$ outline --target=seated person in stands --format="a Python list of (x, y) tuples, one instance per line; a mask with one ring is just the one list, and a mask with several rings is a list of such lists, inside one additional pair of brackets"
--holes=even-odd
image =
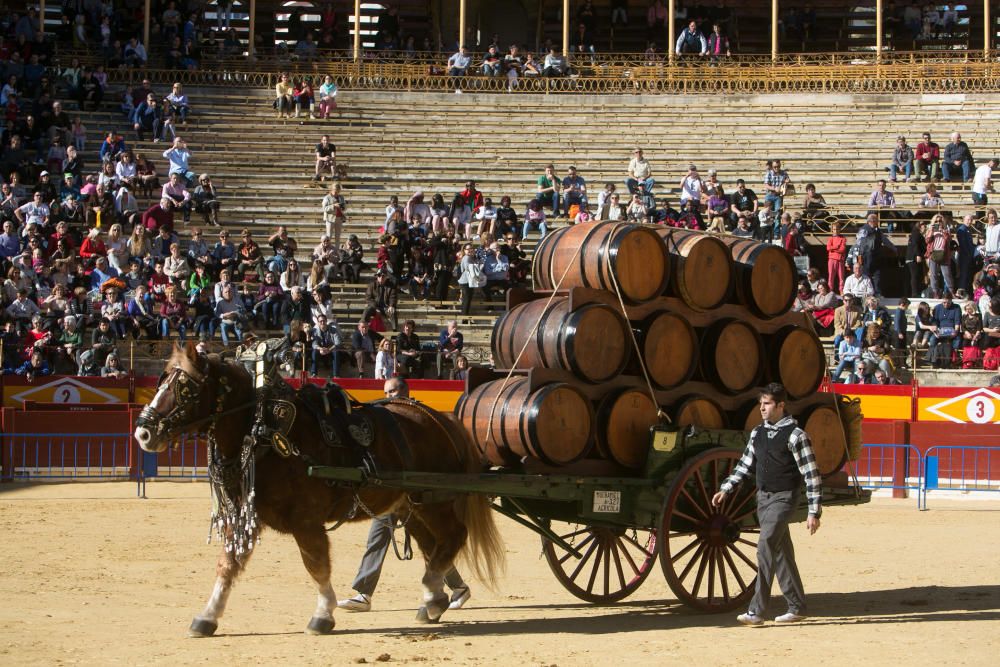
[(221, 204), (218, 198), (216, 189), (208, 174), (201, 174), (199, 177), (199, 183), (194, 192), (193, 197), (195, 210), (203, 214), (206, 223), (216, 226), (220, 226), (218, 213)]
[(466, 47), (462, 46), (458, 51), (449, 58), (447, 66), (449, 76), (457, 77), (466, 75), (468, 69), (471, 64), (471, 57)]
[(745, 238), (753, 238), (753, 230), (749, 218), (744, 214), (740, 214), (737, 219), (737, 223), (735, 228), (731, 233), (735, 236)]
[(918, 143), (915, 155), (915, 173), (918, 183), (922, 176), (926, 176), (927, 180), (937, 180), (940, 163), (940, 149), (939, 145), (931, 140), (931, 136), (929, 132), (924, 132), (922, 136), (922, 141)]
[(554, 167), (551, 163), (545, 166), (544, 174), (537, 179), (537, 186), (535, 199), (543, 206), (547, 206), (551, 208), (553, 217), (560, 217), (560, 206), (562, 183), (554, 173)]
[(862, 300), (875, 293), (874, 287), (870, 278), (863, 273), (862, 266), (862, 262), (854, 261), (852, 268), (852, 274), (845, 280), (843, 290), (845, 295), (849, 293), (858, 299)]
[(540, 201), (536, 199), (532, 199), (528, 203), (524, 217), (524, 222), (522, 238), (526, 239), (529, 231), (534, 230), (538, 230), (540, 234), (540, 238), (544, 238), (548, 231), (545, 214)]
[(856, 331), (860, 327), (861, 317), (860, 300), (855, 298), (853, 294), (845, 292), (842, 298), (842, 305), (836, 308), (834, 312), (834, 337), (833, 346), (835, 355), (835, 359), (839, 359), (838, 354), (838, 347), (848, 331)]
[(933, 209), (938, 212), (944, 205), (943, 199), (939, 192), (935, 183), (931, 182), (926, 185), (925, 192), (921, 199), (920, 206), (923, 209)]
[(481, 71), (484, 76), (499, 76), (501, 70), (503, 59), (495, 45), (490, 45), (487, 52), (484, 56), (481, 66)]
[(510, 286), (509, 275), (510, 265), (507, 257), (500, 253), (500, 244), (494, 241), (486, 248), (483, 260), (483, 272), (487, 280), (483, 290), (488, 300), (492, 300), (496, 290), (499, 290), (502, 297)]
[(896, 182), (898, 173), (902, 173), (905, 177), (905, 181), (909, 182), (913, 174), (914, 152), (913, 148), (907, 145), (905, 137), (901, 135), (897, 137), (895, 150), (894, 150), (892, 162), (886, 169), (889, 173), (891, 182)]
[(224, 286), (221, 291), (221, 297), (216, 304), (215, 313), (219, 320), (219, 327), (222, 339), (223, 345), (228, 346), (230, 337), (234, 338), (236, 342), (242, 341), (244, 328), (249, 319), (241, 299), (236, 297), (233, 285), (231, 283)]
[(375, 335), (370, 332), (368, 323), (364, 321), (360, 321), (357, 326), (356, 330), (352, 333), (352, 345), (353, 355), (359, 379), (365, 377), (365, 370), (366, 366), (374, 366), (376, 358), (376, 346)]
[(598, 216), (600, 220), (609, 220), (613, 221), (624, 220), (626, 217), (626, 206), (620, 202), (620, 195), (617, 193), (612, 193), (605, 201), (599, 212)]
[(258, 281), (263, 280), (264, 268), (264, 257), (259, 245), (255, 242), (249, 229), (245, 228), (241, 232), (241, 242), (237, 250), (238, 260), (237, 271), (236, 275), (238, 280), (245, 279), (247, 273), (255, 273)]
[(43, 377), (51, 374), (50, 367), (41, 350), (34, 350), (31, 354), (29, 359), (15, 370), (13, 374), (24, 376), (30, 381), (37, 377)]
[(642, 148), (636, 148), (633, 153), (633, 156), (628, 165), (628, 176), (625, 181), (630, 193), (635, 193), (641, 189), (643, 194), (651, 194), (656, 180), (652, 177), (651, 165), (644, 157)]
[(750, 219), (756, 216), (758, 208), (758, 199), (755, 193), (751, 189), (747, 188), (744, 179), (737, 179), (737, 189), (731, 195), (729, 212), (732, 225), (736, 225), (741, 214)]
[(402, 330), (397, 336), (395, 340), (397, 368), (402, 377), (418, 378), (423, 377), (423, 360), (419, 336), (415, 331), (415, 322), (407, 319), (403, 324)]
[(120, 379), (128, 377), (128, 372), (122, 367), (120, 357), (116, 354), (111, 354), (106, 358), (104, 366), (101, 369), (101, 377), (116, 379)]
[(646, 208), (639, 194), (635, 192), (632, 197), (626, 208), (626, 219), (631, 222), (644, 223), (648, 221)]
[(457, 321), (453, 320), (447, 323), (447, 327), (440, 332), (438, 344), (437, 361), (437, 379), (443, 379), (443, 365), (445, 361), (451, 361), (454, 366), (454, 361), (461, 353), (464, 346), (464, 336), (458, 329)]
[(970, 301), (965, 304), (962, 319), (962, 328), (961, 343), (963, 347), (970, 347), (983, 348), (985, 342), (984, 323), (982, 315), (978, 311), (974, 303)]
[(325, 315), (321, 315), (316, 318), (316, 326), (312, 329), (311, 340), (311, 368), (310, 372), (313, 377), (318, 376), (319, 367), (321, 363), (330, 367), (330, 377), (339, 377), (339, 368), (338, 349), (341, 342), (339, 332), (335, 323), (331, 324)]
[(890, 375), (894, 372), (894, 367), (890, 357), (892, 348), (888, 330), (884, 329), (878, 322), (870, 322), (865, 326), (864, 333), (862, 358), (869, 362), (872, 368), (881, 368)]
[(711, 192), (707, 204), (707, 213), (710, 223), (707, 230), (711, 232), (724, 233), (727, 231), (725, 221), (730, 208), (729, 201), (724, 194), (721, 186), (717, 186)]
[(518, 237), (513, 232), (509, 232), (503, 237), (503, 241), (500, 246), (500, 253), (507, 258), (510, 267), (509, 272), (509, 278), (512, 285), (524, 282), (530, 274), (531, 263), (526, 252), (522, 248)]
[(841, 377), (845, 369), (848, 370), (847, 384), (852, 384), (856, 382), (856, 373), (858, 369), (858, 363), (861, 358), (862, 349), (857, 340), (856, 332), (852, 329), (845, 330), (843, 339), (837, 345), (837, 354), (839, 362), (832, 374), (832, 382), (841, 382)]
[(983, 318), (983, 323), (984, 345), (987, 349), (1000, 346), (1000, 297), (993, 297), (987, 310)]
[[(495, 230), (494, 233), (497, 238), (512, 233), (519, 238), (521, 237), (521, 229), (516, 212), (511, 205), (511, 198), (508, 196), (503, 196), (500, 201), (500, 205), (496, 210)], [(436, 224), (434, 230), (436, 233), (437, 229)]]
[(945, 147), (941, 161), (942, 176), (945, 181), (951, 181), (960, 174), (963, 183), (971, 180), (974, 169), (974, 159), (966, 142), (962, 141), (960, 133), (954, 131), (951, 136), (951, 142)]
[(665, 224), (670, 225), (680, 217), (680, 213), (671, 207), (668, 199), (665, 197), (659, 201), (659, 205), (652, 210), (649, 217), (651, 222), (657, 224)]
[(384, 269), (380, 269), (375, 272), (374, 277), (367, 287), (366, 292), (366, 298), (367, 306), (376, 310), (392, 322), (392, 325), (395, 329), (398, 297), (398, 290), (395, 282)]
[(277, 276), (274, 271), (266, 271), (263, 279), (254, 298), (254, 314), (258, 322), (262, 321), (264, 328), (271, 330), (280, 328), (280, 317), (282, 304), (284, 300), (284, 292), (278, 283)]
[(962, 337), (962, 314), (960, 309), (953, 301), (953, 294), (949, 291), (945, 291), (942, 302), (936, 305), (932, 311), (932, 325), (929, 343), (929, 349), (928, 362), (940, 368), (951, 361), (940, 358), (942, 352), (936, 349), (939, 343), (950, 343), (952, 349), (957, 351), (961, 345)]
[(584, 178), (579, 175), (575, 166), (569, 166), (567, 176), (562, 179), (562, 188), (564, 200), (563, 207), (567, 215), (571, 206), (577, 205), (583, 208), (588, 204), (586, 182)]
[[(495, 234), (495, 222), (497, 215), (496, 210), (490, 197), (485, 198), (484, 206), (480, 208), (475, 218), (478, 222), (478, 227), (476, 233), (477, 237), (481, 237), (485, 234)], [(421, 220), (417, 215), (417, 225)]]
[(558, 77), (565, 76), (568, 72), (566, 59), (560, 55), (558, 49), (553, 46), (549, 50), (543, 61), (542, 75), (553, 77)]

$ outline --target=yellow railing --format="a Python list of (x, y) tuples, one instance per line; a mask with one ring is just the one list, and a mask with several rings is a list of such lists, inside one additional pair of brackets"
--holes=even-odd
[[(915, 64), (866, 64), (779, 66), (722, 65), (718, 66), (608, 65), (585, 75), (559, 78), (539, 77), (521, 77), (512, 92), (520, 93), (575, 94), (752, 94), (775, 93), (849, 93), (860, 94), (1000, 92), (1000, 63), (971, 61)], [(308, 70), (315, 75), (331, 74), (342, 90), (449, 92), (508, 93), (508, 78), (479, 76), (451, 77), (439, 72), (441, 68), (415, 64), (331, 62)], [(192, 71), (160, 70), (117, 70), (110, 73), (111, 82), (136, 84), (146, 77), (160, 84), (178, 81), (190, 85), (221, 85), (273, 89), (279, 72), (260, 70), (229, 70), (212, 68)]]

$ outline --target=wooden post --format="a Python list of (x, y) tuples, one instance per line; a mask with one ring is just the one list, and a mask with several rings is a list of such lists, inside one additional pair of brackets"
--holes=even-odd
[(668, 0), (668, 14), (667, 31), (668, 31), (666, 48), (668, 56), (668, 63), (673, 63), (675, 58), (674, 47), (674, 43), (676, 38), (675, 31), (675, 0)]
[(990, 8), (990, 0), (983, 0), (984, 24), (984, 60), (989, 61), (992, 41), (992, 20)]
[(771, 57), (773, 63), (777, 60), (778, 50), (778, 0), (772, 0), (771, 5)]
[(355, 62), (359, 62), (361, 57), (361, 4), (360, 0), (355, 0), (354, 5), (354, 29), (353, 52), (353, 58)]
[(570, 56), (569, 31), (569, 0), (563, 0), (562, 33), (562, 42), (564, 58), (568, 61)]
[(248, 42), (248, 59), (252, 61), (255, 56), (255, 24), (256, 4), (256, 0), (250, 0), (249, 5), (249, 19)]
[(882, 57), (884, 32), (883, 31), (883, 0), (876, 0), (876, 15), (875, 19), (876, 35), (876, 61), (880, 61)]
[(459, 0), (459, 36), (458, 41), (459, 51), (466, 46), (465, 42), (466, 34), (466, 23), (467, 19), (466, 10), (466, 0)]
[(150, 24), (151, 4), (151, 0), (145, 0), (144, 7), (143, 45), (146, 51), (147, 59), (148, 59), (151, 53), (150, 36)]
[(45, 32), (45, 15), (46, 7), (45, 0), (39, 0), (39, 31), (43, 33)]

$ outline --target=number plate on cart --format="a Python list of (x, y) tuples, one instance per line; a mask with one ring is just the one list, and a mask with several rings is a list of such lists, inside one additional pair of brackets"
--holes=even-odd
[(593, 513), (619, 513), (621, 510), (621, 491), (594, 491), (593, 500)]

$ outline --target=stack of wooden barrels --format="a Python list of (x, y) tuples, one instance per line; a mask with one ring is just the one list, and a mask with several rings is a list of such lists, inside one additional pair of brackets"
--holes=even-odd
[(806, 315), (790, 312), (796, 288), (796, 268), (784, 249), (748, 239), (670, 228), (606, 222), (566, 226), (546, 236), (536, 250), (533, 267), (534, 292), (514, 289), (508, 296), (508, 310), (496, 323), (491, 340), (496, 379), (471, 385), (455, 410), (490, 465), (513, 465), (529, 457), (551, 466), (564, 466), (585, 458), (604, 458), (626, 469), (641, 470), (648, 452), (649, 430), (664, 413), (675, 425), (748, 430), (761, 421), (756, 399), (761, 386), (774, 380), (785, 385), (789, 395), (789, 410), (812, 437), (822, 473), (838, 471), (847, 456), (846, 437), (832, 394), (817, 393), (825, 374), (825, 353)]

